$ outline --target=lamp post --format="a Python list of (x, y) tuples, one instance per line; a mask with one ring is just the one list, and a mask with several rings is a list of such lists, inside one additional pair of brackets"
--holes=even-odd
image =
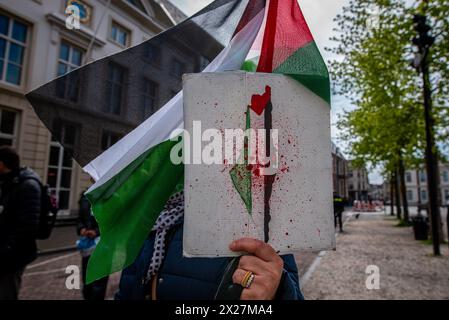
[(422, 74), (425, 118), (426, 144), (426, 155), (427, 181), (429, 197), (429, 208), (431, 221), (431, 225), (434, 255), (440, 255), (440, 244), (439, 225), (441, 220), (438, 201), (438, 164), (434, 136), (434, 120), (432, 114), (432, 102), (429, 75), (429, 64), (428, 59), (430, 47), (434, 44), (435, 38), (430, 35), (431, 28), (427, 23), (427, 19), (425, 15), (416, 14), (414, 17), (414, 26), (419, 35), (413, 39), (413, 44), (419, 49), (412, 63), (416, 70)]

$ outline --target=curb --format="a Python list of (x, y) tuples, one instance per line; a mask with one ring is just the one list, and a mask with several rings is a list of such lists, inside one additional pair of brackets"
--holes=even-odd
[(37, 255), (40, 256), (50, 255), (52, 254), (68, 252), (77, 250), (77, 247), (75, 246), (67, 246), (69, 247), (64, 247), (51, 249), (43, 250), (38, 250), (38, 251)]
[[(320, 263), (322, 258), (326, 255), (327, 251), (320, 251), (308, 269), (304, 274), (302, 278), (301, 276), (300, 283), (301, 287), (304, 287), (305, 285), (311, 277), (313, 273)], [(354, 214), (353, 212), (349, 212), (347, 216), (347, 217), (343, 223), (344, 227), (348, 221), (349, 222), (353, 216)], [(336, 232), (335, 237), (337, 238), (340, 232)]]

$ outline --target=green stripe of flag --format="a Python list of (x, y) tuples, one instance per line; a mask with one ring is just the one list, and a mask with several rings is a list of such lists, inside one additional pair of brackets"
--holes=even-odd
[(117, 175), (106, 183), (86, 195), (92, 204), (92, 209), (100, 227), (101, 240), (97, 246), (89, 261), (87, 276), (87, 284), (113, 273), (119, 271), (133, 263), (139, 252), (143, 243), (148, 236), (156, 220), (168, 199), (183, 183), (184, 175), (184, 165), (174, 165), (170, 159), (171, 148), (178, 142), (172, 141), (165, 141), (143, 154)]
[(275, 69), (274, 73), (284, 74), (293, 78), (326, 101), (329, 105), (331, 103), (330, 84), (328, 71), (324, 61), (315, 42), (313, 41), (301, 48), (300, 48)]

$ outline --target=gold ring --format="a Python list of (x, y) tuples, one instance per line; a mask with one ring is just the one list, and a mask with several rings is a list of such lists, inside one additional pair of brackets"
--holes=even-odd
[(242, 287), (247, 288), (249, 288), (254, 279), (254, 276), (252, 272), (251, 271), (247, 271), (241, 282)]

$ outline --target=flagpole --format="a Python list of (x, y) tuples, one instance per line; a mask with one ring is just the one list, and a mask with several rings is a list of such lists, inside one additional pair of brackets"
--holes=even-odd
[[(265, 175), (264, 178), (264, 240), (267, 244), (269, 241), (269, 224), (271, 220), (270, 200), (271, 200), (273, 185), (276, 174), (272, 175)], [(266, 158), (270, 160), (267, 165), (269, 168), (271, 165), (271, 140), (272, 118), (272, 114), (273, 106), (270, 98), (270, 100), (265, 108), (264, 117), (265, 117), (264, 121), (266, 136), (265, 138), (266, 142)], [(271, 173), (269, 169), (267, 173)]]
[[(270, 0), (268, 9), (267, 20), (261, 53), (261, 58), (256, 72), (264, 72), (269, 73), (273, 72), (273, 63), (276, 29), (278, 5), (279, 1), (277, 0)], [(264, 175), (264, 240), (267, 244), (269, 241), (269, 224), (271, 220), (270, 203), (275, 175)], [(264, 111), (265, 121), (264, 125), (266, 132), (266, 155), (268, 159), (270, 159), (271, 153), (271, 144), (272, 112), (273, 106), (270, 98), (270, 100)], [(270, 161), (267, 166), (271, 166)]]

